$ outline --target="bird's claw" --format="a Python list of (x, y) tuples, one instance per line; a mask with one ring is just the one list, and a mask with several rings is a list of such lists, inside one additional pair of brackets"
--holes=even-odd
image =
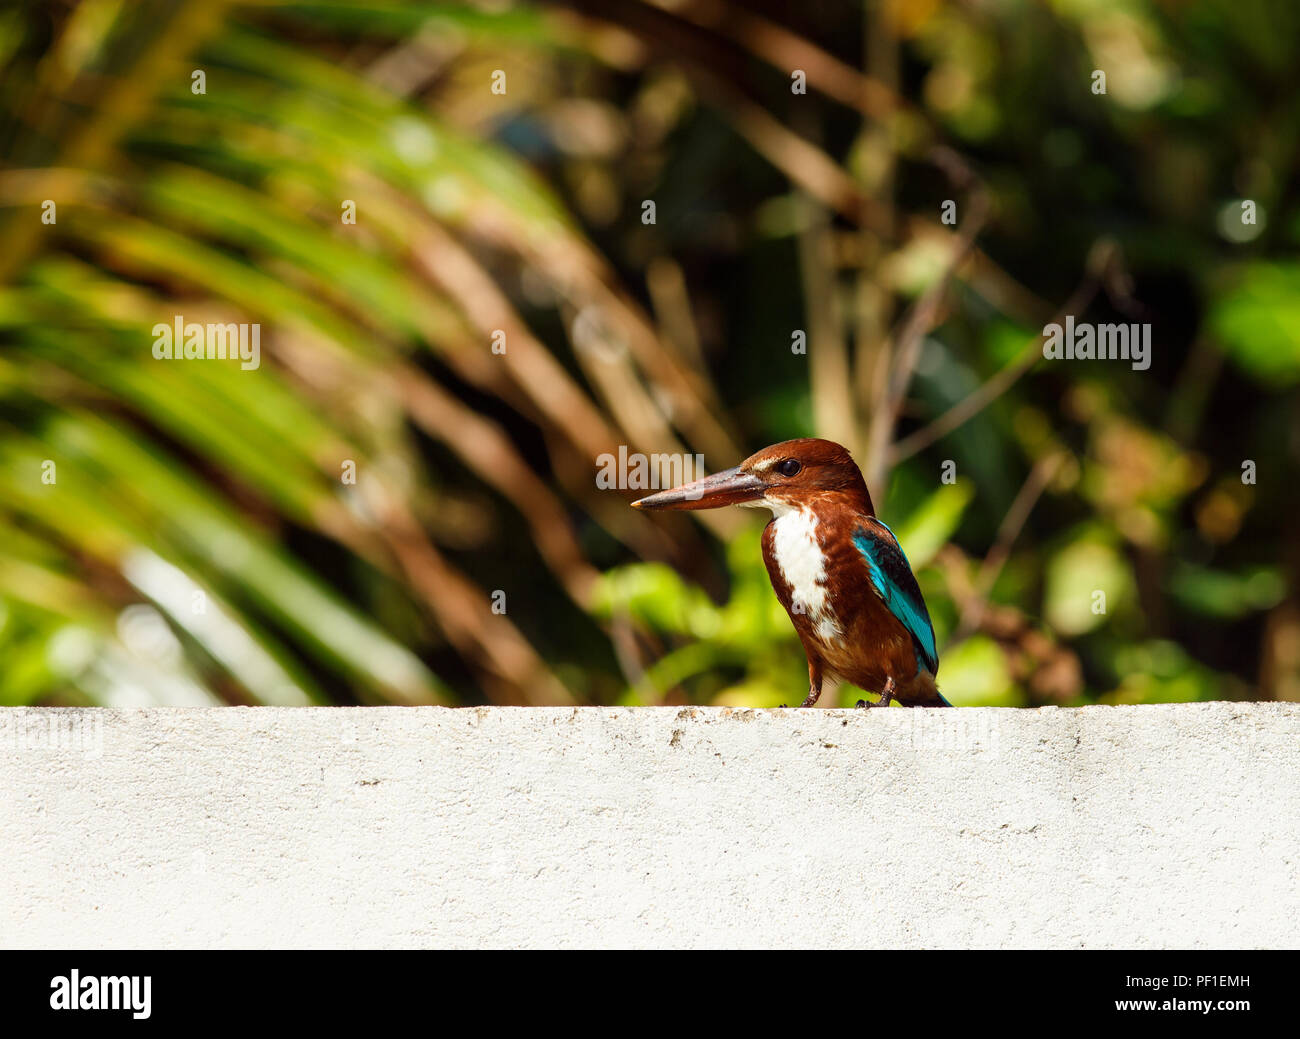
[(886, 681), (883, 691), (881, 692), (879, 701), (875, 702), (867, 701), (863, 699), (859, 699), (854, 707), (861, 709), (881, 707), (888, 707), (895, 691), (895, 683), (891, 676)]

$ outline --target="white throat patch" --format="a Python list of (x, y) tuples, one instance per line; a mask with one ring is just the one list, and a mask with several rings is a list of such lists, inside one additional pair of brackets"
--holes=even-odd
[(782, 575), (792, 588), (792, 608), (798, 609), (799, 603), (815, 626), (819, 636), (827, 641), (837, 640), (843, 633), (831, 606), (825, 584), (826, 565), (816, 532), (818, 518), (812, 511), (774, 502), (755, 502), (771, 509), (774, 515), (772, 547), (775, 558)]

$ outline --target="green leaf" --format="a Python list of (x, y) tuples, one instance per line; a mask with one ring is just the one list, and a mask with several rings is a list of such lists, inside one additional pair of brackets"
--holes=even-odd
[(1023, 698), (1011, 676), (1004, 652), (994, 640), (982, 635), (976, 635), (945, 651), (942, 659), (940, 689), (944, 697), (955, 706), (1021, 706)]
[(974, 485), (970, 480), (959, 479), (955, 483), (941, 486), (934, 492), (902, 522), (891, 526), (913, 569), (917, 570), (928, 564), (959, 527), (963, 514), (974, 496)]
[(1230, 357), (1241, 369), (1265, 386), (1286, 387), (1300, 382), (1300, 264), (1278, 262), (1256, 262), (1243, 267), (1231, 287), (1221, 292), (1212, 300), (1206, 320), (1208, 327)]
[(1044, 612), (1049, 623), (1059, 632), (1068, 636), (1077, 636), (1091, 631), (1106, 623), (1110, 616), (1129, 602), (1135, 593), (1131, 569), (1101, 529), (1082, 535), (1053, 554), (1046, 567)]

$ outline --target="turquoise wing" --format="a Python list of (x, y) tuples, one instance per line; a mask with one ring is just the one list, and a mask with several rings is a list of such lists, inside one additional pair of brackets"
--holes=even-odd
[(882, 521), (872, 519), (881, 531), (865, 525), (854, 532), (853, 542), (865, 561), (874, 591), (912, 637), (918, 666), (937, 676), (938, 660), (933, 627), (918, 583), (895, 535)]

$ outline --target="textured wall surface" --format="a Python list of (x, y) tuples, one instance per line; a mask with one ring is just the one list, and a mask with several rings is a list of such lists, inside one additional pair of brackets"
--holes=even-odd
[(7, 946), (1054, 946), (1297, 946), (1300, 934), (1300, 704), (1208, 704), (1027, 710), (874, 710), (301, 708), (100, 710), (0, 709), (0, 942)]

